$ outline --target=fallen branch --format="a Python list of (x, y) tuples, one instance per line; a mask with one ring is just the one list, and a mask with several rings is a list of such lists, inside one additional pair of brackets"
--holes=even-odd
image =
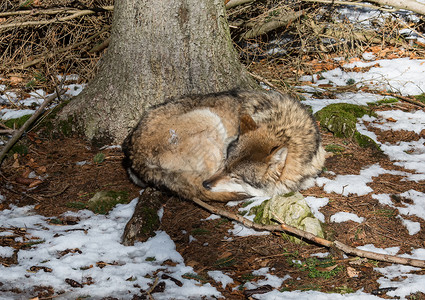
[(425, 4), (418, 2), (420, 1), (410, 0), (402, 0), (404, 1), (398, 0), (370, 0), (370, 2), (372, 2), (376, 3), (380, 5), (384, 5), (391, 6), (398, 9), (409, 10), (416, 13), (423, 15), (425, 15)]
[[(0, 25), (0, 31), (6, 29), (14, 28), (17, 27), (36, 26), (62, 22), (68, 21), (82, 16), (89, 15), (96, 13), (96, 11), (94, 10), (78, 10), (80, 11), (75, 11), (72, 15), (66, 16), (59, 18), (53, 18), (48, 20), (36, 21), (19, 22)], [(113, 6), (106, 6), (101, 8), (111, 11), (113, 10)]]
[(42, 114), (44, 110), (50, 103), (52, 101), (60, 94), (64, 94), (65, 90), (61, 90), (58, 95), (57, 91), (51, 95), (47, 97), (46, 97), (44, 101), (36, 111), (22, 126), (19, 130), (17, 130), (10, 140), (8, 142), (3, 148), (0, 154), (0, 167), (3, 160), (7, 153), (18, 140), (31, 124)]
[(12, 134), (17, 130), (10, 129), (0, 129), (0, 134)]
[(81, 10), (70, 8), (62, 8), (58, 9), (54, 8), (56, 9), (52, 9), (38, 10), (40, 9), (33, 10), (35, 9), (29, 10), (23, 10), (6, 12), (2, 12), (0, 13), (0, 17), (18, 16), (21, 15), (29, 15), (33, 16), (41, 14), (46, 15), (54, 15), (60, 13), (68, 13), (72, 14), (77, 12)]
[[(361, 2), (342, 1), (326, 0), (303, 0), (301, 1), (307, 2), (320, 3), (336, 5), (348, 5), (364, 7), (374, 9), (389, 12), (393, 12), (397, 10), (393, 9), (388, 9), (374, 5), (369, 4)], [(375, 1), (370, 1), (373, 2)]]
[(399, 95), (395, 93), (381, 92), (377, 92), (380, 94), (385, 96), (389, 96), (397, 98), (401, 100), (415, 105), (420, 107), (425, 108), (425, 104), (419, 101), (417, 101), (407, 97)]
[(225, 8), (228, 9), (241, 5), (252, 2), (256, 1), (254, 0), (232, 0), (228, 1), (225, 5)]
[(284, 26), (302, 16), (305, 12), (304, 10), (296, 11), (288, 11), (284, 12), (282, 8), (279, 12), (283, 15), (281, 16), (270, 20), (266, 19), (259, 24), (255, 24), (252, 29), (248, 30), (248, 31), (241, 35), (241, 39), (251, 39), (256, 37), (267, 33), (276, 29)]
[[(377, 6), (365, 3), (352, 1), (345, 1), (323, 0), (301, 0), (307, 2), (312, 2), (329, 4), (336, 5), (350, 5), (357, 6), (366, 7), (383, 11), (393, 12), (400, 9), (407, 10), (423, 15), (425, 15), (425, 4), (412, 0), (370, 0), (369, 2), (375, 3), (381, 6), (379, 6)], [(384, 8), (383, 6), (390, 6), (394, 8), (392, 9)]]
[(375, 260), (412, 266), (424, 268), (425, 266), (425, 261), (416, 259), (405, 258), (392, 255), (380, 254), (351, 247), (338, 241), (332, 242), (314, 235), (310, 233), (285, 224), (275, 216), (276, 220), (280, 222), (280, 225), (263, 225), (255, 223), (239, 215), (218, 208), (210, 205), (198, 199), (193, 199), (193, 201), (210, 212), (238, 222), (247, 227), (262, 231), (279, 232), (288, 232), (315, 243), (326, 247), (339, 249), (345, 253)]

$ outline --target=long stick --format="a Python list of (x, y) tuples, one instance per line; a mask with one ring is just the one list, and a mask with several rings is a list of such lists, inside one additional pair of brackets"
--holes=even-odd
[[(51, 95), (45, 98), (45, 100), (31, 117), (24, 123), (20, 129), (15, 132), (15, 133), (5, 146), (3, 148), (0, 154), (0, 167), (6, 154), (11, 148), (19, 139), (28, 127), (43, 113), (44, 109), (48, 106), (51, 101), (55, 99), (58, 95), (57, 91)], [(62, 94), (66, 91), (65, 90), (61, 90), (58, 94)]]
[[(80, 11), (76, 11), (71, 15), (58, 18), (48, 19), (50, 20), (35, 21), (19, 22), (0, 25), (0, 30), (4, 29), (3, 30), (11, 28), (20, 27), (32, 26), (45, 25), (55, 23), (68, 21), (82, 16), (89, 15), (96, 13), (94, 10), (78, 10)], [(113, 6), (104, 6), (103, 9), (111, 11), (113, 10)]]
[(198, 199), (193, 199), (193, 201), (210, 212), (238, 222), (244, 225), (244, 226), (259, 230), (267, 231), (288, 232), (318, 244), (329, 248), (334, 247), (344, 252), (345, 253), (381, 261), (413, 266), (424, 268), (425, 266), (425, 261), (416, 259), (405, 258), (392, 255), (380, 254), (351, 247), (338, 241), (332, 242), (307, 232), (285, 224), (283, 221), (274, 216), (276, 220), (280, 222), (280, 225), (263, 225), (255, 223), (239, 215), (218, 208), (210, 205)]

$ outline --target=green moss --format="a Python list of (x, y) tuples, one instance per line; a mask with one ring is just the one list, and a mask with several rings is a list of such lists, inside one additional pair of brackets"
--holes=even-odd
[(60, 120), (58, 123), (58, 127), (59, 131), (63, 136), (68, 137), (72, 136), (73, 130), (73, 124), (74, 120), (72, 116), (70, 116), (65, 120)]
[(216, 268), (226, 268), (231, 267), (235, 265), (237, 261), (236, 260), (233, 256), (228, 257), (219, 259), (213, 263)]
[(154, 231), (158, 229), (160, 221), (156, 210), (150, 207), (145, 206), (141, 208), (144, 222), (143, 227), (142, 225), (141, 230), (144, 235), (148, 235), (152, 233)]
[(87, 202), (87, 208), (98, 214), (106, 214), (115, 206), (120, 203), (129, 203), (129, 195), (127, 191), (102, 191), (97, 193)]
[(399, 102), (396, 98), (388, 98), (390, 99), (385, 99), (375, 102), (368, 102), (367, 105), (370, 106), (377, 106), (391, 104)]
[(262, 219), (263, 220), (264, 209), (265, 205), (271, 200), (267, 200), (263, 202), (258, 206), (254, 206), (256, 207), (251, 208), (250, 213), (250, 215), (254, 214), (255, 215), (254, 220), (255, 223), (261, 224)]
[(208, 229), (200, 228), (196, 228), (192, 230), (192, 235), (199, 235), (210, 234), (210, 231)]
[(156, 257), (148, 257), (144, 260), (147, 261), (151, 262), (156, 261)]
[(29, 115), (25, 115), (21, 117), (13, 119), (11, 119), (4, 121), (4, 124), (8, 127), (13, 129), (17, 129), (21, 127), (31, 116), (30, 113)]
[(97, 164), (99, 164), (103, 162), (105, 158), (105, 154), (101, 152), (98, 153), (94, 156), (93, 161)]
[(346, 83), (348, 85), (354, 85), (355, 84), (355, 80), (352, 78), (351, 78), (347, 80)]
[(425, 93), (421, 94), (416, 96), (414, 96), (416, 100), (421, 101), (419, 102), (425, 103)]
[(332, 104), (323, 108), (315, 114), (316, 119), (320, 122), (321, 127), (325, 130), (332, 132), (336, 137), (353, 139), (356, 142), (362, 147), (371, 147), (379, 150), (379, 146), (370, 138), (359, 133), (356, 128), (357, 118), (361, 118), (365, 115), (375, 115), (368, 107), (344, 103), (338, 103), (336, 104)]
[(8, 154), (9, 156), (14, 154), (15, 153), (22, 155), (24, 155), (28, 154), (28, 148), (24, 143), (20, 142), (18, 142), (9, 150)]
[[(341, 266), (337, 266), (333, 259), (319, 259), (315, 257), (311, 257), (302, 262), (293, 262), (292, 264), (296, 267), (303, 271), (308, 272), (308, 277), (313, 278), (322, 278), (329, 279), (333, 277), (339, 273), (344, 268)], [(336, 267), (332, 268), (334, 266)]]
[(63, 101), (58, 105), (51, 110), (41, 122), (36, 126), (40, 128), (40, 135), (44, 137), (55, 138), (68, 137), (72, 136), (74, 129), (74, 124), (75, 120), (71, 115), (65, 120), (58, 120), (58, 115), (62, 110), (70, 101)]
[(363, 148), (371, 148), (381, 151), (380, 147), (374, 140), (369, 137), (359, 133), (359, 132), (356, 131), (354, 135), (354, 140)]
[(335, 288), (334, 292), (341, 294), (355, 293), (354, 289), (351, 288), (346, 286), (345, 284), (344, 286), (338, 287)]
[(344, 147), (340, 145), (334, 144), (330, 144), (325, 146), (325, 151), (335, 153), (341, 153), (345, 151), (345, 147)]
[(70, 208), (81, 209), (85, 209), (87, 207), (86, 203), (79, 201), (74, 201), (66, 203), (66, 206)]

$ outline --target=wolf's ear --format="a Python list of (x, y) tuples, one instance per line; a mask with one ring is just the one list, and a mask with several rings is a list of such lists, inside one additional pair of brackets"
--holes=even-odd
[(253, 131), (257, 129), (258, 127), (258, 126), (254, 120), (253, 121), (252, 117), (246, 114), (244, 114), (240, 116), (240, 135), (242, 135), (250, 131)]
[(273, 168), (276, 172), (280, 174), (282, 171), (286, 163), (287, 153), (288, 155), (288, 150), (287, 148), (282, 146), (282, 147), (275, 149), (267, 158), (270, 168)]

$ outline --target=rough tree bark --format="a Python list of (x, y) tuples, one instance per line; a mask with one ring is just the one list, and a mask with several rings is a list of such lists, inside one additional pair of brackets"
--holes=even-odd
[(255, 83), (243, 68), (233, 47), (225, 14), (223, 0), (169, 0), (165, 1), (145, 0), (116, 0), (112, 27), (111, 40), (108, 50), (100, 64), (97, 75), (84, 91), (63, 110), (61, 117), (72, 120), (80, 132), (97, 144), (121, 143), (131, 128), (135, 126), (144, 110), (152, 105), (160, 103), (169, 97), (176, 97), (191, 93), (205, 93), (221, 91), (237, 87), (255, 87)]

